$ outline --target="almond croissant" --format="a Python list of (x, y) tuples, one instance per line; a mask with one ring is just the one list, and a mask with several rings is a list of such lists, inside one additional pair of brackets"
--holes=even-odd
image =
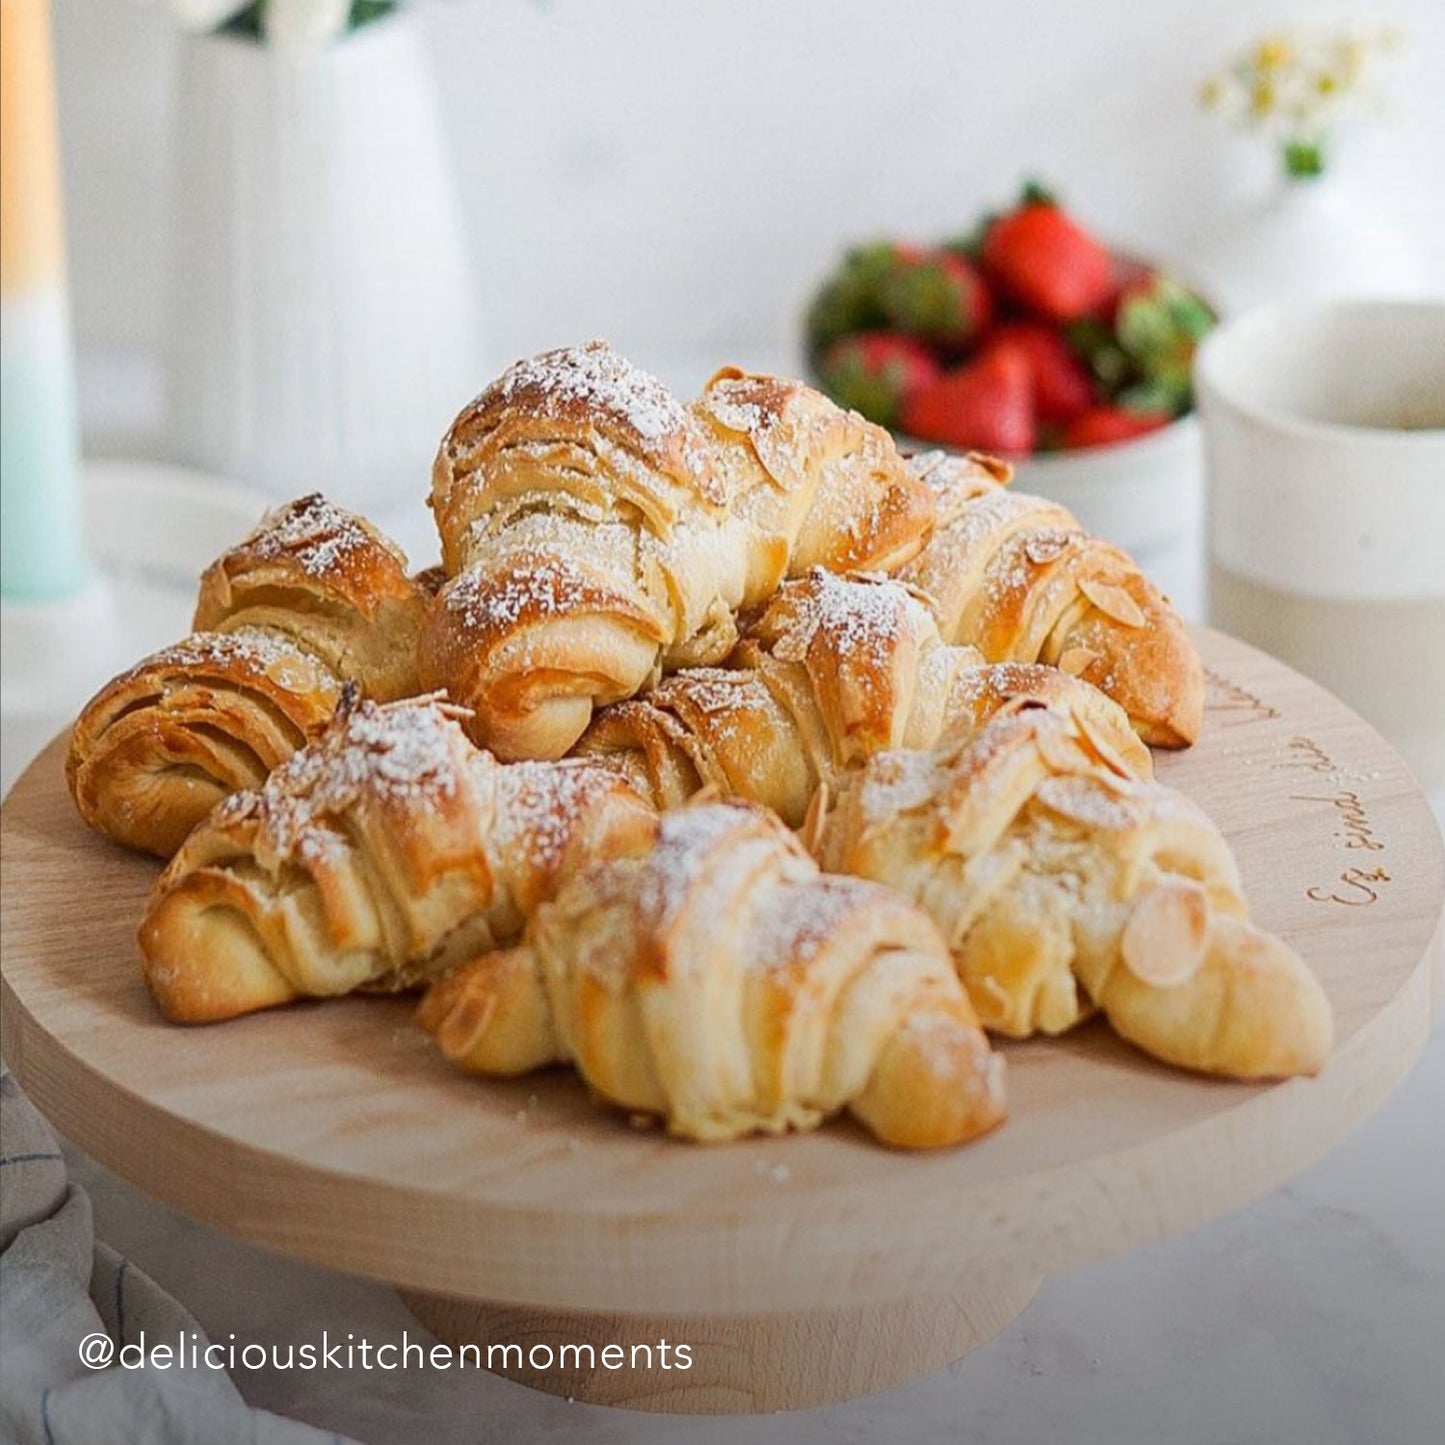
[(639, 697), (601, 709), (578, 746), (577, 755), (598, 757), (621, 771), (660, 808), (674, 807), (703, 787), (768, 805), (792, 828), (802, 825), (814, 793), (888, 748), (930, 749), (946, 738), (972, 731), (1001, 709), (1027, 699), (1077, 711), (1097, 741), (1133, 773), (1150, 776), (1152, 761), (1119, 706), (1087, 684), (1041, 664), (985, 664), (976, 649), (943, 645), (927, 605), (905, 585), (882, 577), (843, 577), (817, 567), (803, 578), (786, 582), (759, 616), (748, 624), (727, 668), (687, 669), (665, 678)]
[(934, 452), (910, 460), (910, 469), (933, 488), (939, 519), (931, 542), (899, 575), (933, 599), (941, 635), (949, 642), (975, 645), (989, 661), (1046, 662), (1091, 683), (1120, 703), (1145, 742), (1161, 747), (1184, 747), (1196, 739), (1203, 712), (1203, 666), (1180, 617), (1127, 554), (1082, 530), (1074, 516), (1055, 502), (1005, 489), (1011, 473), (1005, 464), (982, 456), (957, 457)]
[(664, 816), (653, 851), (582, 871), (532, 917), (523, 944), (462, 966), (430, 987), (418, 1016), (450, 1058), (478, 1073), (510, 1075), (569, 1060), (599, 1096), (623, 1108), (663, 1116), (672, 1133), (704, 1141), (810, 1127), (845, 1107), (883, 1142), (911, 1148), (960, 1144), (1003, 1118), (1002, 1061), (993, 1056), (933, 924), (894, 892), (859, 880), (823, 877), (791, 833), (763, 809), (736, 803), (699, 803)]
[(599, 341), (519, 362), (461, 413), (440, 445), (430, 498), (451, 580), (431, 610), (422, 638), (422, 679), (474, 710), (473, 737), (505, 758), (562, 756), (581, 736), (595, 707), (633, 695), (660, 671), (720, 662), (736, 641), (735, 613), (770, 596), (784, 575), (815, 565), (892, 570), (919, 551), (933, 523), (930, 488), (909, 474), (886, 433), (800, 383), (724, 370), (689, 408)]
[(1330, 1004), (1312, 973), (1283, 942), (1249, 922), (1233, 857), (1223, 837), (1193, 804), (1170, 788), (1129, 778), (1107, 764), (1069, 717), (1037, 708), (997, 718), (972, 737), (934, 752), (882, 753), (843, 785), (814, 831), (823, 867), (888, 883), (919, 903), (937, 922), (952, 947), (957, 968), (987, 1028), (1011, 1036), (1063, 1032), (1099, 1007), (1117, 1032), (1157, 1058), (1199, 1071), (1248, 1079), (1317, 1072), (1332, 1046)]
[(584, 763), (502, 765), (472, 746), (456, 720), (456, 710), (428, 697), (377, 706), (348, 687), (331, 725), (272, 774), (258, 792), (240, 792), (223, 801), (189, 837), (158, 881), (139, 931), (144, 976), (163, 1013), (177, 1022), (211, 1022), (306, 996), (338, 995), (362, 988), (400, 989), (520, 936), (525, 916), (569, 874), (594, 859), (648, 846), (655, 832), (655, 814), (618, 777)]
[(423, 584), (407, 575), (405, 555), (364, 520), (312, 493), (270, 514), (248, 538), (212, 564), (202, 577), (192, 636), (141, 661), (103, 687), (82, 711), (73, 731), (66, 767), (72, 797), (88, 824), (120, 843), (168, 858), (216, 802), (239, 789), (256, 787), (335, 709), (344, 681), (355, 679), (367, 695), (384, 700), (417, 692), (415, 652), (426, 592)]

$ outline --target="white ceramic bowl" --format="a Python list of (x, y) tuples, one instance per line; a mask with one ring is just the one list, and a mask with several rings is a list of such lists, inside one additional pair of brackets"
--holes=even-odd
[(1015, 488), (1049, 497), (1069, 508), (1087, 529), (1133, 553), (1145, 553), (1186, 540), (1196, 534), (1201, 507), (1202, 459), (1199, 425), (1192, 412), (1145, 436), (1112, 445), (1039, 455), (1016, 463)]

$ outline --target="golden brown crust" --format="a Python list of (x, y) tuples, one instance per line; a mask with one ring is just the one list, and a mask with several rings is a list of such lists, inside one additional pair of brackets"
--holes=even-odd
[(367, 522), (313, 494), (271, 512), (249, 536), (208, 567), (202, 578), (192, 637), (159, 652), (113, 679), (87, 704), (72, 734), (66, 772), (78, 809), (90, 825), (123, 844), (168, 857), (221, 796), (257, 785), (331, 715), (345, 682), (355, 680), (366, 695), (384, 700), (419, 691), (415, 652), (427, 593), (423, 583), (407, 575), (405, 556)]
[(443, 565), (453, 577), (475, 558), (475, 528), (490, 510), (519, 497), (561, 494), (603, 509), (619, 503), (636, 509), (654, 531), (666, 531), (690, 505), (718, 511), (729, 501), (695, 417), (655, 378), (628, 362), (603, 341), (557, 349), (514, 364), (461, 412), (443, 438), (434, 463), (430, 502), (442, 541)]
[(820, 392), (799, 381), (724, 366), (710, 379), (692, 408), (709, 430), (724, 475), (756, 523), (775, 529), (787, 545), (776, 575), (749, 588), (748, 606), (770, 595), (783, 575), (800, 576), (820, 565), (835, 571), (895, 571), (922, 549), (933, 528), (935, 507), (931, 489), (908, 470), (887, 432), (854, 412), (842, 410)]
[(633, 695), (660, 672), (719, 663), (737, 641), (735, 613), (769, 596), (786, 573), (821, 563), (896, 567), (920, 548), (932, 523), (932, 493), (904, 467), (887, 435), (801, 383), (724, 368), (689, 408), (599, 341), (521, 361), (462, 413), (442, 443), (433, 472), (432, 503), (453, 582), (431, 610), (422, 641), (422, 678), (473, 708), (472, 736), (504, 757), (556, 757), (577, 741), (595, 707)]
[(74, 727), (66, 761), (67, 782), (79, 812), (90, 826), (125, 845), (168, 858), (212, 806), (232, 792), (261, 785), (269, 771), (302, 745), (309, 731), (324, 724), (339, 699), (339, 683), (330, 671), (285, 639), (267, 633), (199, 633), (136, 664), (111, 682), (87, 704)]
[(336, 506), (319, 493), (310, 493), (271, 511), (250, 535), (211, 564), (203, 574), (193, 627), (197, 631), (212, 630), (244, 609), (249, 594), (288, 586), (335, 601), (372, 621), (385, 600), (410, 600), (416, 592), (416, 581), (408, 575), (406, 555), (364, 518)]
[(209, 1022), (305, 996), (331, 996), (360, 988), (404, 988), (519, 936), (524, 918), (572, 872), (597, 858), (646, 846), (655, 831), (654, 813), (616, 776), (576, 763), (504, 767), (472, 747), (446, 704), (426, 698), (377, 706), (351, 691), (324, 732), (272, 773), (259, 790), (237, 793), (220, 804), (186, 841), (156, 885), (139, 933), (145, 979), (164, 1014), (177, 1022)]
[(412, 573), (412, 580), (418, 589), (428, 598), (434, 598), (442, 589), (448, 580), (448, 576), (444, 568), (439, 563)]
[(899, 575), (931, 597), (944, 638), (977, 646), (990, 659), (1054, 664), (1100, 688), (1124, 707), (1142, 738), (1155, 746), (1178, 747), (1194, 742), (1203, 716), (1203, 668), (1183, 621), (1127, 554), (1086, 533), (1067, 509), (1045, 499), (1004, 490), (1008, 469), (981, 456), (950, 457), (932, 452), (909, 463), (916, 474), (935, 489), (940, 518), (932, 542)]
[(203, 573), (193, 625), (195, 631), (263, 629), (283, 634), (325, 662), (340, 679), (358, 681), (366, 695), (382, 700), (416, 694), (420, 687), (416, 669), (416, 646), (427, 595), (424, 585), (408, 574), (406, 556), (368, 522), (313, 492), (271, 512), (248, 538), (218, 559)]
[(417, 1016), (450, 1058), (475, 1072), (509, 1074), (570, 1060), (599, 1096), (625, 1109), (661, 1115), (675, 1134), (704, 1141), (809, 1127), (847, 1107), (884, 1143), (919, 1148), (956, 1145), (994, 1126), (1003, 1116), (1001, 1061), (992, 1056), (940, 939), (927, 918), (890, 891), (853, 880), (823, 878), (789, 832), (762, 809), (703, 802), (666, 816), (651, 852), (585, 869), (533, 915), (522, 946), (463, 966), (431, 987)]
[(802, 825), (815, 793), (885, 748), (927, 748), (978, 728), (999, 711), (1036, 703), (1077, 713), (1122, 768), (1148, 777), (1152, 762), (1118, 705), (1086, 684), (1045, 665), (984, 664), (976, 649), (943, 645), (925, 602), (897, 581), (876, 577), (843, 578), (818, 568), (785, 584), (760, 614), (745, 621), (744, 637), (725, 668), (688, 669), (663, 679), (636, 699), (601, 709), (576, 749), (580, 755), (603, 757), (646, 791), (661, 809), (672, 807), (701, 787), (763, 803), (794, 827)]
[(812, 833), (823, 866), (886, 883), (921, 903), (948, 939), (961, 977), (988, 1028), (1014, 1037), (1066, 1031), (1098, 1007), (1120, 1033), (1160, 1059), (1201, 1071), (1251, 1079), (1314, 1072), (1323, 1066), (1333, 1040), (1330, 1007), (1319, 984), (1286, 945), (1249, 923), (1234, 861), (1222, 836), (1196, 807), (1168, 788), (1130, 777), (1098, 748), (1080, 721), (1047, 709), (999, 715), (973, 736), (930, 753), (884, 752), (843, 783)]

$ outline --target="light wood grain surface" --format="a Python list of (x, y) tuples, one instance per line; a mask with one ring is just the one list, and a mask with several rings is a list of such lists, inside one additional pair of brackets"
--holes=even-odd
[(976, 1147), (919, 1157), (887, 1152), (841, 1121), (810, 1136), (700, 1148), (638, 1130), (590, 1104), (574, 1076), (560, 1072), (514, 1083), (483, 1083), (448, 1068), (410, 1022), (407, 1001), (364, 999), (305, 1005), (201, 1030), (170, 1027), (155, 1012), (137, 974), (134, 930), (156, 867), (86, 832), (64, 793), (59, 741), (36, 761), (3, 807), (3, 1047), (11, 1068), (60, 1130), (107, 1165), (167, 1203), (252, 1242), (419, 1290), (535, 1308), (668, 1316), (842, 1309), (940, 1294), (985, 1276), (1021, 1281), (1185, 1229), (1271, 1188), (1322, 1154), (1371, 1111), (1409, 1068), (1426, 1035), (1441, 952), (1445, 864), (1432, 816), (1397, 756), (1368, 726), (1312, 684), (1232, 639), (1200, 634), (1212, 678), (1204, 738), (1190, 753), (1160, 758), (1160, 776), (1200, 800), (1234, 843), (1259, 921), (1294, 943), (1320, 975), (1337, 1013), (1339, 1048), (1321, 1078), (1259, 1088), (1198, 1079), (1154, 1064), (1093, 1025), (1063, 1040), (1009, 1047), (1011, 1122)]

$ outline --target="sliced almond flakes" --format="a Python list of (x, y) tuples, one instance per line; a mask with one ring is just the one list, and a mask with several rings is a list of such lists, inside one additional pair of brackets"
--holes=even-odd
[(1068, 535), (1055, 529), (1033, 533), (1025, 541), (1023, 550), (1029, 561), (1039, 566), (1044, 566), (1056, 560), (1067, 547), (1069, 539)]
[(1037, 730), (1035, 738), (1039, 753), (1045, 763), (1053, 772), (1066, 774), (1079, 772), (1088, 769), (1091, 760), (1074, 734), (1061, 728), (1043, 725)]
[(1100, 655), (1085, 647), (1072, 647), (1064, 650), (1059, 657), (1057, 665), (1062, 672), (1073, 677), (1081, 677), (1088, 668), (1100, 659)]
[(1131, 627), (1143, 627), (1147, 621), (1145, 615), (1133, 597), (1119, 585), (1088, 576), (1078, 578), (1078, 588), (1097, 609), (1123, 625)]
[(1107, 734), (1095, 720), (1091, 719), (1086, 710), (1077, 706), (1071, 709), (1073, 719), (1079, 731), (1100, 762), (1115, 773), (1124, 778), (1132, 778), (1135, 774), (1122, 757)]
[(1120, 950), (1124, 964), (1141, 982), (1161, 988), (1178, 987), (1192, 978), (1204, 961), (1208, 939), (1208, 902), (1203, 886), (1191, 880), (1173, 879), (1146, 892), (1135, 905), (1121, 937)]

